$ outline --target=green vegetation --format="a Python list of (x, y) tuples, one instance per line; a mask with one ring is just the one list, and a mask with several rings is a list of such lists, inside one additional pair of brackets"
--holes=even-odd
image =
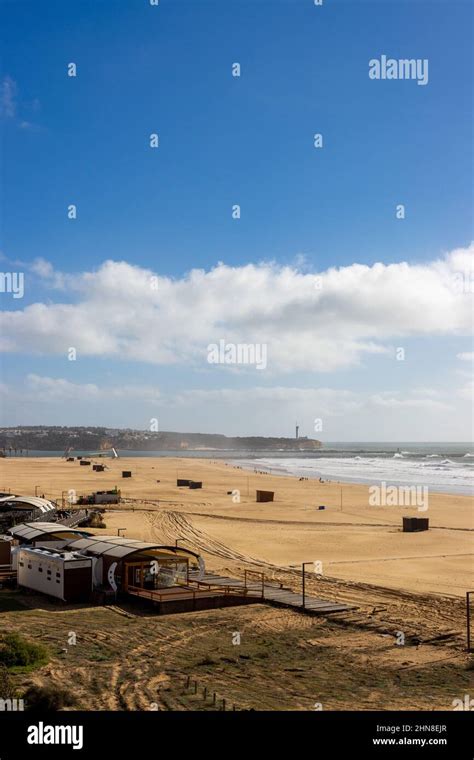
[(12, 672), (26, 672), (42, 666), (48, 662), (48, 651), (43, 645), (34, 643), (23, 638), (18, 634), (14, 633), (10, 633), (3, 636), (0, 640), (0, 665), (3, 665)]
[(11, 699), (15, 697), (15, 690), (9, 673), (7, 669), (4, 665), (0, 665), (0, 694), (2, 699)]

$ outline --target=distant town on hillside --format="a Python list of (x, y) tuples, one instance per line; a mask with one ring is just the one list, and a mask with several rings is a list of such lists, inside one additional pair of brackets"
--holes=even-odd
[(113, 447), (119, 450), (138, 451), (166, 451), (210, 449), (221, 450), (313, 450), (322, 446), (320, 441), (298, 436), (293, 438), (281, 437), (229, 437), (219, 434), (167, 432), (155, 432), (139, 430), (99, 427), (24, 426), (0, 428), (0, 447), (8, 455), (22, 450), (57, 451), (75, 450), (91, 451), (107, 449)]

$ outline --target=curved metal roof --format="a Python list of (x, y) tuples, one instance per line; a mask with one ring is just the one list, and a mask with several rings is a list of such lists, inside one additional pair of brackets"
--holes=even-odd
[(17, 525), (9, 529), (9, 535), (31, 541), (41, 537), (52, 539), (56, 536), (67, 540), (67, 548), (73, 551), (86, 551), (97, 556), (105, 555), (119, 559), (135, 553), (153, 551), (160, 553), (164, 557), (193, 557), (199, 561), (201, 557), (196, 552), (182, 547), (159, 545), (155, 543), (145, 542), (120, 536), (103, 536), (95, 535), (81, 529), (68, 527), (59, 523), (37, 522), (31, 522)]
[(164, 556), (192, 556), (199, 560), (199, 555), (192, 551), (182, 547), (178, 547), (158, 545), (154, 543), (144, 542), (134, 539), (116, 536), (91, 536), (70, 541), (67, 548), (74, 551), (86, 551), (92, 553), (97, 556), (105, 555), (112, 557), (121, 559), (131, 554), (153, 550), (159, 552)]
[(85, 531), (76, 528), (65, 526), (60, 523), (38, 522), (31, 522), (29, 523), (22, 523), (10, 528), (8, 531), (12, 536), (22, 538), (26, 540), (33, 540), (42, 536), (51, 538), (56, 534), (72, 534), (81, 536), (90, 535)]
[(21, 504), (25, 504), (31, 507), (38, 509), (44, 513), (50, 511), (55, 510), (54, 504), (50, 501), (46, 499), (40, 497), (32, 496), (15, 496), (1, 501), (7, 501), (13, 505), (18, 506)]

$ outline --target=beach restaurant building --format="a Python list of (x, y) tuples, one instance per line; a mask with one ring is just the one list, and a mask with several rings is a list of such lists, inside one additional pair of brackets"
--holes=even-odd
[[(20, 547), (25, 545), (55, 549), (62, 549), (72, 553), (77, 560), (81, 557), (92, 559), (92, 589), (101, 591), (132, 593), (138, 589), (145, 590), (168, 588), (188, 582), (191, 572), (194, 579), (199, 579), (205, 572), (204, 562), (198, 554), (182, 547), (161, 545), (118, 536), (96, 536), (82, 529), (65, 527), (57, 523), (41, 523), (35, 522), (15, 526), (8, 531), (12, 537), (18, 540)], [(13, 568), (18, 560), (14, 558)]]

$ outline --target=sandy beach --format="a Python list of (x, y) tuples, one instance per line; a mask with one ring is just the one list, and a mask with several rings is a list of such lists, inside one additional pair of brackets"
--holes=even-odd
[[(474, 586), (472, 499), (468, 496), (430, 493), (427, 512), (419, 513), (414, 507), (370, 506), (368, 486), (336, 482), (324, 482), (270, 474), (254, 473), (224, 462), (203, 459), (125, 457), (113, 460), (103, 459), (109, 469), (98, 473), (76, 461), (70, 463), (58, 458), (7, 458), (0, 462), (0, 489), (20, 494), (36, 494), (59, 500), (72, 488), (79, 495), (117, 487), (121, 489), (123, 503), (106, 512), (104, 534), (116, 534), (118, 528), (126, 528), (125, 536), (164, 543), (181, 538), (202, 552), (210, 569), (234, 569), (249, 565), (260, 567), (271, 574), (281, 568), (306, 562), (319, 562), (318, 571), (324, 577), (412, 592), (461, 597)], [(402, 533), (402, 516), (428, 516), (431, 530), (419, 533)], [(177, 477), (203, 481), (202, 489), (192, 490), (175, 486)], [(275, 491), (275, 502), (256, 503), (256, 489)], [(122, 470), (132, 470), (131, 479), (121, 479)]]

